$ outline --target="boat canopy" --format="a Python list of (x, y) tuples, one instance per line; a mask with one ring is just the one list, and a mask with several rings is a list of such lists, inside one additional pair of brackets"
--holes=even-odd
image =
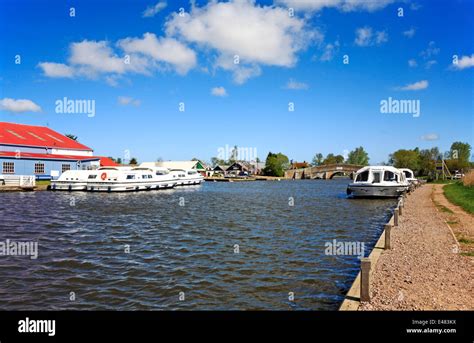
[(354, 183), (373, 183), (392, 182), (396, 182), (401, 183), (406, 182), (406, 179), (404, 173), (398, 169), (394, 167), (388, 166), (369, 166), (359, 169), (356, 173), (354, 179)]

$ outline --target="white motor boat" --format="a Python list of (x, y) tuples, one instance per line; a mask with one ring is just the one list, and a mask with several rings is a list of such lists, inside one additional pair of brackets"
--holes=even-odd
[(51, 180), (51, 190), (77, 191), (82, 191), (86, 190), (88, 180), (94, 180), (97, 176), (98, 170), (69, 170), (62, 173), (60, 177), (56, 180)]
[(87, 185), (87, 190), (99, 192), (129, 191), (152, 190), (167, 188), (173, 188), (177, 183), (166, 171), (156, 170), (159, 168), (144, 168), (140, 167), (128, 169), (121, 169), (117, 167), (106, 167), (104, 168), (99, 168), (97, 176), (93, 181), (88, 180)]
[(419, 181), (416, 177), (415, 179), (414, 173), (411, 169), (405, 168), (399, 168), (399, 170), (403, 172), (407, 181), (414, 187), (416, 187), (419, 183)]
[(409, 184), (403, 172), (396, 168), (388, 166), (368, 166), (362, 168), (356, 172), (353, 182), (348, 185), (347, 190), (347, 194), (354, 197), (398, 197), (408, 190)]
[(177, 181), (177, 186), (192, 185), (197, 185), (202, 183), (204, 179), (204, 178), (198, 171), (191, 169), (192, 170), (176, 169), (171, 169), (170, 174), (173, 178), (173, 179)]

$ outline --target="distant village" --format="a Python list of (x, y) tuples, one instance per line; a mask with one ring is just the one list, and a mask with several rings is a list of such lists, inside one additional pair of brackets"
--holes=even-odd
[[(119, 158), (96, 156), (92, 148), (78, 142), (77, 137), (67, 134), (61, 134), (47, 127), (4, 122), (0, 122), (0, 162), (1, 168), (0, 175), (32, 175), (37, 180), (49, 180), (57, 178), (67, 170), (84, 170), (125, 165), (138, 165), (137, 158), (131, 158), (127, 161), (123, 161)], [(300, 162), (289, 160), (287, 156), (281, 153), (269, 153), (264, 163), (254, 156), (255, 161), (245, 161), (239, 160), (236, 146), (231, 155), (227, 160), (214, 157), (209, 164), (196, 158), (186, 161), (154, 161), (155, 166), (171, 169), (197, 170), (203, 177), (212, 178), (244, 178), (261, 175), (279, 177), (283, 177), (296, 174), (287, 172), (318, 166), (347, 164), (355, 166), (364, 166), (369, 164), (369, 156), (362, 146), (349, 152), (347, 156), (328, 154), (325, 158), (321, 153), (316, 154), (311, 162)], [(403, 167), (412, 169), (418, 175), (431, 175), (445, 169), (454, 173), (461, 171), (466, 171), (472, 168), (471, 155), (471, 147), (468, 143), (454, 142), (449, 150), (442, 155), (437, 147), (421, 150), (417, 148), (411, 150), (401, 149), (396, 151), (389, 156), (388, 164), (399, 168)]]

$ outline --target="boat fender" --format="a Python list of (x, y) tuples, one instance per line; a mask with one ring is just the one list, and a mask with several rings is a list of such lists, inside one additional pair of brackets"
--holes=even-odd
[(107, 172), (106, 174), (105, 172), (101, 174), (101, 179), (104, 180), (107, 178)]

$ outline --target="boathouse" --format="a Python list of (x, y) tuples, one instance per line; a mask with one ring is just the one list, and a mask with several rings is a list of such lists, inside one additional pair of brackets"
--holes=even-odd
[(47, 127), (3, 122), (0, 122), (0, 175), (35, 175), (37, 179), (46, 179), (57, 178), (62, 173), (68, 170), (89, 169), (94, 169), (100, 166), (109, 166), (116, 165), (113, 161), (108, 158), (94, 156), (91, 148), (61, 134)]

